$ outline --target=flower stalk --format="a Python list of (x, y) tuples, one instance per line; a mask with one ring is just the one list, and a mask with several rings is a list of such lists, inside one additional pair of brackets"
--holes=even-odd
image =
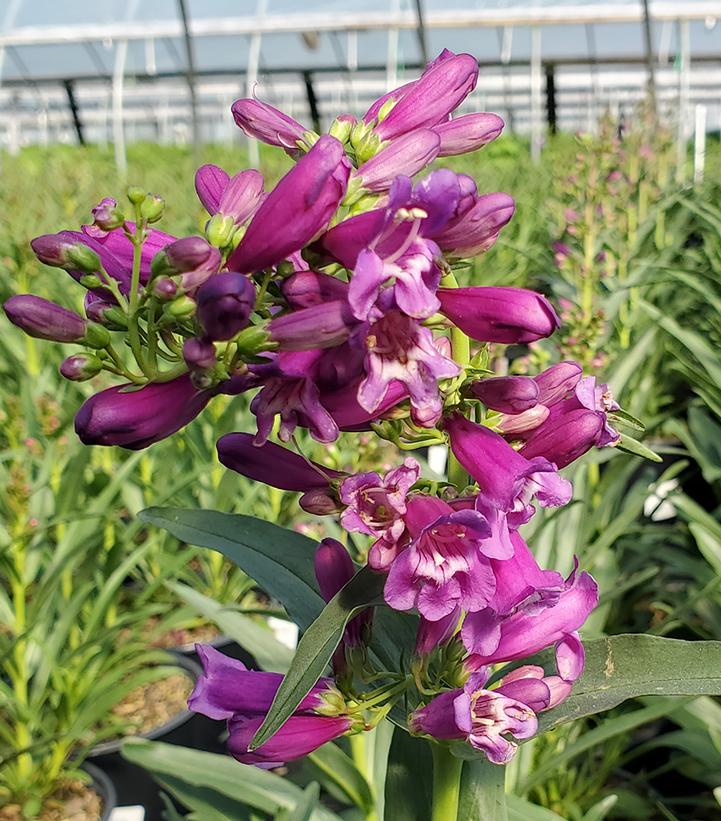
[(431, 821), (456, 821), (458, 814), (463, 760), (453, 755), (447, 747), (433, 742), (431, 746), (433, 762), (433, 799), (431, 817)]

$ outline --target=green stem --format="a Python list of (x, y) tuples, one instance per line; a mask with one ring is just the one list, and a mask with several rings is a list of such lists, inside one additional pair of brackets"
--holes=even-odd
[(140, 212), (140, 206), (136, 204), (136, 214), (135, 233), (130, 236), (133, 246), (133, 259), (129, 302), (128, 331), (130, 346), (136, 361), (142, 372), (147, 372), (141, 345), (138, 322), (138, 304), (142, 247), (144, 240), (144, 228)]
[[(374, 786), (370, 777), (367, 764), (366, 733), (358, 733), (349, 737), (349, 741), (351, 752), (353, 762), (360, 773), (365, 779), (373, 791)], [(359, 805), (359, 809), (363, 812), (366, 821), (378, 821), (378, 816), (375, 807), (363, 807)]]
[(435, 743), (431, 743), (433, 759), (433, 799), (431, 821), (457, 821), (460, 793), (460, 785), (463, 761), (453, 755), (447, 748)]

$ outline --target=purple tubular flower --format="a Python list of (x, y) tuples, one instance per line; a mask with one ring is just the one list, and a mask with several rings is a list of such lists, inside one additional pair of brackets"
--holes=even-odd
[(441, 303), (441, 312), (469, 336), (479, 341), (515, 344), (533, 341), (550, 336), (561, 324), (553, 308), (546, 298), (536, 292), (525, 289), (505, 287), (467, 287), (469, 288), (439, 289), (437, 295)]
[(402, 175), (411, 177), (421, 170), (434, 160), (438, 154), (441, 143), (439, 136), (433, 131), (428, 129), (419, 129), (396, 139), (359, 167), (356, 173), (362, 180), (363, 188), (373, 192), (387, 191), (396, 177)]
[(228, 260), (228, 267), (234, 271), (249, 272), (273, 266), (304, 247), (328, 224), (345, 195), (350, 171), (350, 167), (342, 144), (334, 138), (327, 135), (321, 137), (306, 155), (302, 157), (267, 196), (254, 215), (241, 242)]
[(507, 194), (499, 192), (478, 196), (471, 208), (467, 208), (432, 237), (443, 251), (453, 258), (462, 258), (475, 256), (491, 247), (495, 242), (501, 229), (509, 222), (515, 211), (515, 201)]
[(447, 503), (435, 497), (415, 495), (408, 503), (404, 519), (411, 538), (410, 544), (397, 557), (391, 566), (384, 590), (385, 602), (396, 610), (408, 610), (416, 606), (421, 616), (433, 622), (447, 616), (458, 607), (471, 611), (483, 609), (492, 597), (496, 584), (490, 562), (482, 553), (482, 542), (490, 536), (491, 530), (484, 516), (473, 510), (454, 511)]
[(549, 408), (541, 404), (537, 404), (533, 407), (520, 413), (514, 414), (505, 414), (499, 422), (497, 427), (500, 432), (512, 439), (519, 437), (528, 433), (540, 426), (548, 417), (550, 413)]
[(309, 270), (307, 271), (300, 271), (283, 280), (281, 287), (282, 294), (291, 308), (307, 308), (323, 304), (329, 301), (346, 300), (348, 293), (348, 283), (328, 275)]
[(576, 633), (598, 602), (598, 587), (589, 573), (575, 571), (564, 581), (557, 572), (541, 570), (522, 538), (515, 532), (512, 537), (515, 550), (512, 559), (492, 562), (497, 583), (496, 591), (487, 608), (467, 615), (461, 630), (461, 639), (471, 655), (467, 664), (473, 670), (492, 664), (524, 658), (556, 644), (558, 673), (565, 681), (575, 680), (583, 669), (583, 649)]
[(446, 644), (454, 634), (458, 625), (461, 614), (461, 608), (456, 608), (446, 616), (436, 621), (431, 621), (421, 616), (417, 632), (414, 654), (420, 657), (430, 654), (433, 650)]
[(75, 431), (85, 445), (116, 445), (135, 450), (142, 449), (175, 433), (195, 418), (205, 408), (213, 393), (196, 389), (187, 374), (171, 381), (162, 383), (151, 383), (135, 391), (127, 392), (131, 385), (126, 384), (109, 388), (90, 397), (81, 407), (75, 417)]
[(392, 310), (370, 326), (366, 340), (367, 353), (365, 363), (366, 376), (358, 390), (358, 403), (370, 413), (376, 412), (382, 405), (390, 384), (396, 381), (402, 383), (406, 388), (410, 397), (412, 415), (415, 422), (422, 426), (432, 426), (439, 418), (442, 408), (437, 383), (439, 379), (457, 376), (460, 367), (453, 361), (441, 355), (435, 346), (431, 332), (415, 320), (396, 310)]
[(310, 461), (292, 451), (270, 442), (259, 445), (254, 444), (253, 435), (245, 433), (230, 433), (220, 438), (216, 444), (219, 460), (223, 465), (248, 478), (287, 491), (303, 492), (299, 505), (306, 511), (317, 515), (338, 512), (339, 502), (330, 485), (331, 481), (346, 475)]
[[(209, 645), (196, 644), (195, 648), (203, 668), (203, 673), (198, 679), (188, 701), (189, 709), (213, 719), (228, 719), (239, 713), (249, 717), (265, 716), (284, 676), (280, 673), (251, 671), (240, 661), (225, 655)], [(324, 697), (333, 691), (332, 680), (321, 678), (298, 707), (295, 712), (311, 714), (316, 709), (325, 707)]]
[(232, 217), (236, 224), (244, 223), (254, 212), (260, 203), (263, 193), (263, 176), (253, 168), (240, 172), (231, 178), (224, 170), (210, 163), (199, 168), (195, 176), (196, 191), (202, 204), (211, 215), (218, 213)]
[(37, 338), (60, 342), (81, 342), (85, 336), (88, 323), (79, 315), (52, 302), (31, 294), (21, 294), (9, 298), (4, 304), (3, 308), (9, 320), (30, 336)]
[(356, 380), (342, 388), (323, 391), (319, 395), (323, 405), (335, 421), (340, 430), (348, 431), (369, 430), (369, 423), (377, 419), (382, 418), (394, 408), (408, 398), (408, 392), (404, 384), (398, 381), (392, 381), (388, 387), (382, 402), (378, 408), (370, 412), (360, 405), (357, 398), (358, 390), (361, 384), (360, 380)]
[(483, 751), (491, 762), (498, 764), (508, 763), (516, 753), (517, 745), (505, 736), (510, 735), (517, 739), (531, 738), (538, 729), (537, 717), (533, 709), (525, 702), (514, 697), (516, 693), (525, 696), (536, 703), (547, 703), (550, 698), (549, 688), (541, 680), (531, 679), (523, 689), (506, 687), (505, 680), (495, 689), (484, 689), (488, 676), (484, 673), (476, 673), (470, 677), (463, 688), (442, 693), (426, 705), (414, 711), (409, 722), (413, 733), (427, 735), (437, 739), (465, 739), (473, 748)]
[(307, 755), (319, 747), (345, 734), (351, 729), (352, 723), (348, 716), (300, 715), (293, 714), (269, 740), (252, 752), (248, 752), (248, 747), (263, 721), (262, 717), (250, 718), (240, 715), (228, 720), (228, 749), (232, 756), (242, 763), (255, 765), (264, 768), (278, 767), (285, 762), (297, 759)]
[(62, 362), (59, 368), (60, 374), (65, 378), (71, 381), (84, 381), (91, 378), (99, 373), (102, 369), (102, 362), (96, 356), (84, 354), (79, 354), (67, 358)]
[(256, 294), (253, 282), (245, 275), (233, 272), (221, 272), (211, 277), (200, 287), (196, 295), (198, 319), (208, 337), (213, 340), (227, 340), (233, 337), (247, 325), (255, 304)]
[(449, 52), (442, 59), (434, 61), (421, 76), (396, 103), (389, 113), (375, 128), (375, 132), (382, 140), (393, 139), (417, 129), (433, 126), (445, 120), (475, 87), (478, 75), (478, 63), (469, 53), (456, 55)]
[(212, 342), (206, 339), (194, 338), (188, 338), (183, 345), (183, 357), (190, 370), (207, 370), (214, 367), (217, 362), (215, 348)]
[(188, 236), (172, 242), (163, 249), (167, 263), (172, 273), (182, 274), (181, 280), (183, 288), (187, 291), (196, 288), (207, 280), (220, 269), (221, 257), (220, 251), (212, 246), (204, 239), (198, 236)]
[(298, 141), (303, 142), (306, 129), (298, 122), (272, 106), (252, 98), (244, 98), (234, 102), (231, 109), (235, 122), (248, 137), (257, 139), (267, 144), (283, 148), (290, 153), (298, 151)]
[(389, 472), (383, 477), (374, 472), (356, 474), (343, 480), (339, 490), (340, 499), (347, 507), (341, 517), (341, 524), (348, 532), (358, 532), (377, 538), (371, 547), (368, 556), (369, 565), (377, 570), (387, 570), (397, 553), (399, 542), (406, 528), (403, 518), (406, 512), (406, 496), (420, 475), (420, 466), (413, 458), (407, 458), (403, 465)]
[(471, 388), (473, 395), (478, 398), (489, 408), (507, 414), (518, 414), (533, 408), (539, 403), (539, 388), (533, 378), (522, 376), (506, 376), (485, 379), (472, 383)]
[(351, 314), (347, 301), (335, 300), (311, 307), (293, 311), (271, 320), (267, 327), (271, 340), (277, 344), (280, 350), (289, 351), (300, 351), (335, 347), (343, 343), (348, 337), (353, 327), (359, 323)]
[(546, 406), (550, 406), (566, 397), (568, 393), (576, 388), (582, 376), (582, 368), (580, 364), (574, 361), (562, 361), (550, 367), (533, 378), (539, 389), (538, 401)]
[(440, 138), (440, 149), (437, 156), (443, 157), (469, 153), (477, 150), (496, 139), (504, 128), (504, 121), (494, 113), (475, 113), (462, 116), (436, 125), (433, 130)]

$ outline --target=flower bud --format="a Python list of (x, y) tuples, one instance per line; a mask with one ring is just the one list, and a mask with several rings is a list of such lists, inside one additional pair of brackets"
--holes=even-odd
[(561, 400), (578, 385), (582, 375), (582, 368), (580, 364), (574, 361), (564, 361), (552, 366), (536, 376), (534, 380), (539, 389), (539, 402), (545, 405), (550, 406)]
[(491, 409), (507, 414), (518, 414), (533, 408), (538, 402), (539, 389), (536, 383), (531, 377), (519, 376), (510, 376), (506, 377), (496, 377), (474, 382), (471, 386), (472, 393)]
[(30, 294), (20, 294), (12, 297), (6, 301), (3, 307), (9, 320), (32, 337), (60, 342), (82, 342), (89, 324), (81, 316), (52, 302)]
[(157, 195), (152, 194), (148, 194), (141, 204), (140, 211), (141, 217), (145, 219), (148, 223), (154, 223), (160, 220), (163, 215), (165, 207), (165, 202), (163, 198)]
[(217, 361), (214, 344), (207, 340), (196, 338), (186, 339), (183, 345), (183, 357), (190, 370), (208, 370), (214, 367)]
[(102, 349), (108, 346), (111, 340), (108, 330), (100, 324), (92, 323), (88, 323), (85, 336), (83, 342), (91, 348)]
[(140, 205), (144, 200), (146, 196), (146, 192), (141, 186), (129, 186), (126, 190), (126, 195), (129, 201), (134, 205)]
[(224, 248), (231, 242), (235, 228), (235, 222), (232, 216), (228, 216), (218, 213), (211, 217), (206, 226), (205, 232), (208, 242), (212, 245), (218, 248)]
[[(88, 274), (92, 274), (100, 270), (102, 266), (100, 259), (97, 253), (87, 246), (81, 243), (76, 243), (68, 248), (66, 255), (68, 262), (72, 268), (84, 272)], [(99, 280), (97, 284), (101, 284)]]
[(351, 313), (346, 301), (337, 300), (294, 311), (272, 320), (268, 325), (271, 340), (277, 343), (281, 350), (298, 351), (334, 347), (344, 342), (348, 337), (352, 327), (358, 323)]
[(97, 357), (93, 355), (83, 354), (79, 354), (66, 358), (61, 364), (59, 370), (62, 376), (67, 379), (73, 381), (85, 381), (97, 375), (102, 369), (102, 361)]
[(223, 272), (213, 276), (201, 286), (197, 293), (198, 319), (206, 334), (212, 340), (227, 340), (232, 338), (247, 325), (255, 304), (256, 294), (252, 281), (245, 275), (233, 272)]
[(604, 414), (583, 407), (553, 416), (535, 430), (519, 452), (528, 460), (541, 456), (552, 462), (560, 469), (579, 458), (594, 446), (602, 435), (604, 427)]
[(164, 250), (168, 264), (175, 273), (183, 273), (191, 271), (204, 264), (211, 255), (213, 250), (205, 239), (195, 236), (188, 236), (180, 239), (168, 245)]
[(326, 538), (319, 543), (314, 559), (314, 570), (321, 594), (326, 602), (330, 601), (336, 594), (355, 574), (355, 568), (352, 560), (346, 548), (337, 540), (330, 538)]
[(103, 284), (101, 280), (97, 275), (93, 274), (86, 274), (81, 276), (78, 281), (81, 285), (89, 290), (95, 289), (99, 287)]
[(349, 140), (352, 129), (356, 122), (356, 118), (351, 115), (346, 114), (338, 116), (334, 119), (328, 131), (329, 134), (345, 144)]
[(103, 198), (91, 211), (93, 218), (94, 224), (104, 232), (108, 232), (120, 227), (124, 224), (125, 219), (123, 213), (118, 209), (116, 200), (112, 198)]
[(177, 283), (173, 280), (167, 277), (158, 277), (153, 282), (151, 286), (151, 292), (155, 298), (162, 302), (167, 302), (173, 300), (178, 296), (179, 290)]
[(34, 238), (31, 242), (31, 246), (35, 254), (40, 261), (49, 266), (56, 267), (65, 267), (67, 263), (67, 255), (68, 251), (75, 243), (61, 234), (46, 234)]
[(519, 436), (534, 430), (540, 426), (548, 417), (550, 412), (548, 407), (542, 404), (536, 404), (535, 406), (527, 410), (517, 414), (504, 414), (497, 425), (498, 432), (510, 437)]
[(196, 310), (196, 305), (195, 301), (186, 295), (183, 295), (166, 305), (163, 311), (164, 315), (170, 318), (178, 320), (189, 318), (195, 314)]

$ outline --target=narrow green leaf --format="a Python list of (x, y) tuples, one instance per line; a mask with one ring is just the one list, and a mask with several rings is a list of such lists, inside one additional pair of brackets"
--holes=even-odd
[(640, 432), (644, 432), (646, 429), (642, 421), (622, 409), (618, 409), (607, 414), (610, 421), (624, 425)]
[(268, 629), (243, 614), (231, 610), (184, 584), (171, 582), (166, 585), (191, 607), (217, 625), (224, 635), (234, 640), (254, 657), (263, 671), (284, 672), (289, 668), (293, 654), (289, 648), (279, 642)]
[(645, 635), (627, 634), (585, 641), (586, 661), (584, 673), (574, 686), (571, 696), (557, 707), (541, 715), (541, 729), (546, 730), (581, 717), (605, 711), (631, 698), (653, 695), (675, 696), (721, 695), (721, 641), (688, 641)]
[(461, 793), (458, 814), (458, 819), (465, 821), (507, 821), (508, 815), (505, 792), (505, 767), (490, 763), (485, 757), (464, 761), (461, 780)]
[(649, 460), (655, 462), (659, 463), (663, 461), (661, 457), (649, 448), (640, 442), (624, 434), (620, 434), (620, 438), (618, 443), (615, 447), (620, 450)]
[(318, 803), (320, 795), (320, 785), (316, 782), (312, 782), (303, 790), (303, 796), (296, 806), (287, 816), (283, 814), (283, 819), (287, 818), (287, 821), (309, 821), (315, 808)]
[(614, 794), (605, 797), (593, 805), (584, 815), (582, 821), (602, 821), (606, 818), (608, 814), (618, 801), (618, 796)]
[(535, 804), (519, 796), (510, 794), (506, 796), (509, 821), (565, 821), (560, 816), (548, 809)]
[(341, 639), (347, 622), (360, 610), (383, 602), (382, 594), (386, 577), (365, 566), (337, 593), (303, 635), (299, 643), (290, 668), (277, 691), (268, 713), (253, 739), (250, 749), (257, 749), (274, 734), (291, 715), (323, 673)]
[(139, 513), (141, 520), (165, 529), (183, 542), (219, 551), (257, 582), (267, 593), (281, 602), (294, 622), (304, 631), (323, 609), (324, 602), (318, 591), (314, 576), (312, 559), (316, 546), (314, 541), (296, 532), (250, 516), (228, 514), (207, 510), (190, 510), (171, 508), (150, 508)]
[(406, 732), (396, 730), (393, 735), (389, 754), (385, 790), (385, 820), (390, 821), (430, 821), (432, 801), (433, 767), (430, 744), (423, 739), (411, 736)]
[(311, 761), (339, 786), (351, 802), (368, 813), (372, 810), (375, 802), (368, 782), (349, 756), (344, 753), (336, 744), (330, 743), (322, 746), (308, 756)]

